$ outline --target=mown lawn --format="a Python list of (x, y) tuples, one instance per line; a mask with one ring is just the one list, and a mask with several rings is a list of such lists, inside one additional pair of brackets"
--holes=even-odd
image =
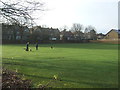
[(118, 45), (112, 44), (89, 43), (83, 43), (81, 44), (53, 44), (54, 48), (52, 49), (50, 48), (51, 44), (41, 44), (39, 45), (39, 49), (37, 52), (35, 49), (35, 45), (30, 45), (30, 48), (33, 50), (28, 52), (24, 51), (25, 44), (3, 45), (2, 46), (2, 57), (3, 67), (5, 67), (12, 70), (17, 70), (19, 73), (24, 74), (24, 78), (31, 79), (34, 84), (34, 88), (41, 84), (45, 84), (54, 78), (52, 77), (55, 76), (59, 79), (52, 83), (51, 84), (52, 87), (58, 87), (81, 88), (112, 88), (117, 87), (118, 83)]

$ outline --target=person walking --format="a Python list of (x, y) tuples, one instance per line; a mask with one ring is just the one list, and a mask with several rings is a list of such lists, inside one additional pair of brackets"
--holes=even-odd
[(26, 51), (29, 51), (29, 42), (27, 42), (26, 47)]
[(38, 43), (36, 43), (36, 50), (38, 50)]

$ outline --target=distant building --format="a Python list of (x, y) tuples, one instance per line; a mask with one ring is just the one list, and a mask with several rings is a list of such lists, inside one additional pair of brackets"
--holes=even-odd
[(97, 37), (98, 41), (100, 39), (102, 39), (106, 36), (104, 34), (100, 33), (98, 35), (97, 33)]
[(47, 28), (39, 26), (36, 26), (32, 28), (32, 39), (37, 40), (41, 40), (41, 41), (45, 40), (49, 41), (47, 40), (55, 40), (55, 41), (60, 39), (60, 32), (58, 28), (54, 28), (50, 27), (52, 28)]
[(74, 40), (74, 34), (70, 31), (66, 31), (66, 29), (60, 32), (60, 40), (66, 40), (64, 41), (69, 40)]
[(113, 29), (111, 30), (105, 35), (104, 39), (108, 39), (115, 40), (120, 39), (120, 30), (117, 30)]
[(25, 26), (13, 25), (5, 24), (3, 22), (2, 27), (2, 40), (27, 40), (28, 39), (30, 34), (29, 29), (27, 26)]
[(49, 40), (56, 40), (54, 41), (59, 40), (60, 40), (60, 32), (58, 28), (51, 28), (53, 27), (49, 28), (49, 33), (50, 35)]
[(88, 32), (84, 33), (84, 39), (91, 40), (97, 40), (97, 35), (95, 30), (93, 30), (95, 29), (91, 30)]

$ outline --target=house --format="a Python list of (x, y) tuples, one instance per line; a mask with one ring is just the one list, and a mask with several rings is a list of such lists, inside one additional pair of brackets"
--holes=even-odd
[(51, 28), (53, 27), (49, 28), (38, 26), (36, 26), (31, 29), (33, 29), (32, 34), (32, 39), (37, 40), (42, 40), (40, 41), (47, 40), (45, 41), (52, 40), (59, 40), (60, 36), (60, 33), (58, 28)]
[(74, 40), (74, 34), (70, 31), (66, 31), (66, 29), (64, 29), (64, 30), (60, 32), (60, 40)]
[(95, 30), (90, 30), (89, 32), (85, 33), (84, 34), (84, 39), (91, 40), (96, 40), (97, 39), (97, 35)]
[(59, 40), (60, 38), (60, 32), (58, 28), (52, 28), (52, 26), (49, 30), (50, 34), (50, 36), (49, 40)]
[(111, 30), (105, 35), (104, 39), (116, 40), (120, 39), (120, 30), (113, 29)]
[(97, 35), (97, 39), (99, 40), (104, 38), (106, 36), (104, 34), (100, 33), (98, 34)]
[(29, 36), (30, 32), (29, 33), (29, 28), (27, 26), (13, 25), (2, 23), (2, 40), (27, 40)]

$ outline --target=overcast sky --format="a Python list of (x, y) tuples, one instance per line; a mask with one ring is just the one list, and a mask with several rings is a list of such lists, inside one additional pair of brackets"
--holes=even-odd
[[(47, 4), (45, 5), (49, 10), (44, 12), (41, 17), (40, 19), (36, 20), (38, 25), (47, 25), (48, 27), (59, 28), (65, 25), (69, 27), (71, 27), (73, 23), (79, 23), (85, 25), (83, 26), (91, 25), (95, 27), (98, 33), (103, 32), (101, 33), (106, 33), (111, 29), (117, 29), (118, 27), (118, 1), (120, 0), (42, 0)], [(42, 14), (37, 13), (37, 16)]]

